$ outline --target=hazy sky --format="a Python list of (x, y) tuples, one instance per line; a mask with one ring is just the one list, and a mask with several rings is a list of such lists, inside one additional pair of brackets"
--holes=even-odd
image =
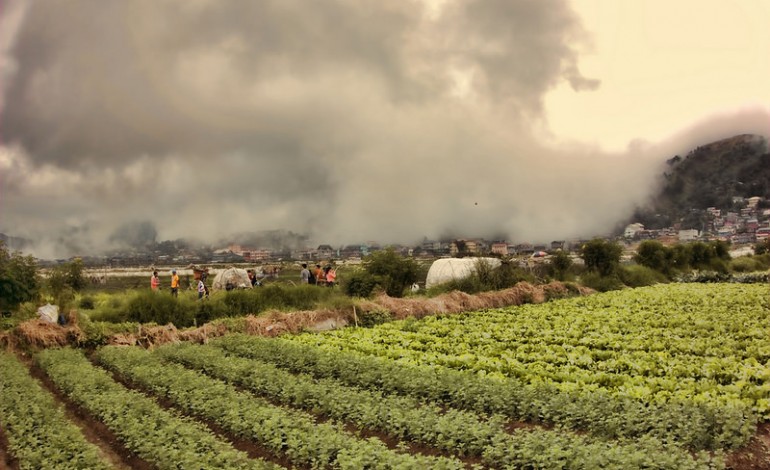
[(157, 227), (160, 240), (190, 236), (210, 241), (234, 232), (280, 228), (311, 233), (314, 243), (410, 242), (447, 235), (507, 237), (511, 241), (544, 241), (604, 234), (651, 193), (662, 161), (711, 141), (741, 133), (770, 134), (770, 3), (763, 0), (574, 0), (408, 0), (396, 2), (345, 0), (223, 2), (212, 0), (55, 0), (33, 1), (6, 0), (0, 3), (0, 232), (40, 240), (37, 256), (61, 256), (105, 247), (116, 228), (148, 221)]

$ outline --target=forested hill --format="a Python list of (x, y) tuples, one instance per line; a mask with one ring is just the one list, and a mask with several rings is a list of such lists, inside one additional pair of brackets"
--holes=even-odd
[(678, 221), (683, 228), (700, 228), (702, 211), (709, 207), (716, 207), (724, 211), (737, 209), (733, 202), (734, 197), (762, 196), (764, 206), (770, 198), (770, 154), (767, 140), (761, 136), (743, 134), (698, 147), (684, 157), (677, 155), (667, 161), (665, 171), (661, 177), (661, 188), (649, 205), (637, 209), (629, 222), (639, 222), (649, 229), (657, 229), (671, 226)]

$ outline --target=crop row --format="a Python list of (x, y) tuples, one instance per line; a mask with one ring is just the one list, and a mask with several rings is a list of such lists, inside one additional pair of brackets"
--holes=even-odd
[[(499, 379), (514, 378), (526, 383), (550, 383), (559, 389), (567, 391), (578, 386), (582, 389), (604, 389), (613, 394), (649, 401), (668, 401), (673, 398), (692, 401), (707, 401), (720, 406), (735, 406), (740, 404), (764, 414), (770, 412), (770, 390), (764, 385), (770, 375), (770, 368), (753, 361), (738, 361), (734, 357), (718, 358), (704, 358), (687, 362), (673, 358), (667, 365), (663, 353), (660, 358), (636, 358), (632, 355), (612, 362), (592, 362), (590, 355), (576, 353), (568, 359), (558, 358), (553, 350), (542, 348), (542, 356), (531, 354), (526, 362), (506, 351), (499, 352), (497, 356), (488, 356), (464, 347), (459, 340), (457, 354), (446, 354), (403, 347), (398, 342), (374, 344), (380, 335), (378, 330), (360, 330), (347, 335), (329, 336), (306, 335), (295, 340), (332, 350), (354, 351), (362, 354), (387, 358), (406, 364), (443, 367), (482, 373)], [(436, 348), (451, 350), (450, 340), (445, 339), (443, 347), (437, 339)]]
[[(607, 330), (604, 321), (596, 317), (592, 328), (576, 319), (569, 329), (548, 329), (522, 325), (528, 320), (518, 312), (505, 309), (504, 313), (488, 311), (482, 316), (475, 314), (463, 314), (452, 317), (427, 317), (417, 322), (412, 321), (392, 322), (378, 327), (379, 331), (406, 331), (415, 333), (414, 340), (419, 342), (430, 337), (445, 337), (462, 339), (469, 345), (484, 347), (489, 344), (514, 342), (518, 347), (553, 345), (575, 348), (585, 347), (600, 354), (599, 359), (617, 352), (664, 352), (669, 355), (716, 356), (734, 355), (739, 358), (751, 358), (763, 363), (770, 360), (770, 344), (757, 337), (739, 338), (722, 335), (718, 336), (692, 337), (688, 336), (690, 329), (677, 330), (673, 329), (649, 329), (623, 333)], [(514, 318), (518, 319), (519, 324), (511, 324)], [(496, 318), (502, 314), (506, 318)], [(470, 335), (460, 334), (467, 331)], [(484, 329), (491, 326), (490, 330)]]
[(271, 363), (292, 372), (309, 374), (317, 378), (334, 378), (347, 385), (403, 395), (439, 404), (486, 414), (501, 414), (509, 418), (537, 423), (555, 424), (570, 429), (585, 430), (600, 438), (638, 438), (649, 436), (668, 442), (676, 442), (693, 450), (730, 448), (742, 445), (755, 433), (756, 419), (743, 407), (715, 407), (709, 404), (674, 400), (664, 403), (645, 403), (639, 400), (615, 396), (602, 389), (562, 391), (547, 383), (527, 384), (513, 379), (493, 380), (471, 373), (436, 367), (411, 366), (348, 351), (333, 351), (282, 339), (269, 339), (239, 335), (231, 335), (214, 340), (210, 343), (236, 355)]
[(662, 447), (651, 442), (643, 446), (619, 444), (595, 441), (563, 431), (536, 429), (519, 429), (509, 434), (505, 432), (500, 417), (490, 419), (465, 411), (450, 409), (442, 410), (436, 406), (423, 406), (417, 399), (345, 386), (334, 380), (326, 379), (314, 380), (306, 374), (293, 374), (266, 363), (227, 355), (220, 349), (209, 346), (173, 345), (155, 351), (166, 360), (174, 361), (247, 389), (282, 404), (312, 410), (331, 418), (349, 421), (362, 428), (380, 431), (397, 438), (415, 442), (462, 455), (481, 456), (483, 462), (491, 467), (522, 467), (561, 468), (565, 459), (569, 460), (571, 468), (684, 468), (695, 465), (689, 455), (669, 447), (661, 454)]
[(228, 443), (216, 437), (204, 426), (195, 421), (161, 408), (157, 403), (138, 392), (132, 391), (117, 383), (103, 370), (92, 365), (80, 351), (69, 349), (47, 349), (35, 355), (37, 362), (60, 390), (75, 402), (107, 426), (120, 440), (126, 448), (159, 469), (202, 468), (252, 469), (259, 470), (278, 469), (275, 465), (257, 460), (252, 460), (244, 453), (236, 450)]
[[(678, 400), (710, 402), (718, 406), (734, 407), (741, 404), (766, 417), (770, 415), (770, 361), (763, 361), (770, 351), (765, 329), (770, 309), (764, 309), (764, 287), (724, 285), (708, 286), (674, 285), (619, 294), (615, 293), (597, 296), (438, 318), (396, 322), (372, 329), (349, 329), (321, 335), (306, 335), (296, 340), (326, 348), (357, 351), (369, 355), (387, 357), (403, 363), (440, 366), (471, 371), (498, 378), (511, 377), (527, 383), (549, 383), (562, 390), (581, 389), (606, 389), (616, 395), (652, 402)], [(618, 336), (607, 349), (604, 345), (589, 346), (583, 343), (598, 342), (604, 334)], [(705, 354), (686, 352), (692, 342), (698, 343)], [(705, 328), (711, 333), (706, 337), (697, 337), (692, 334)], [(667, 309), (659, 291), (666, 293)], [(626, 350), (624, 344), (634, 345)]]
[(319, 423), (307, 413), (274, 405), (263, 399), (237, 389), (231, 385), (176, 364), (163, 363), (160, 358), (142, 349), (107, 347), (97, 353), (98, 361), (132, 382), (171, 401), (176, 406), (193, 415), (210, 420), (233, 434), (256, 442), (278, 455), (283, 454), (295, 465), (313, 468), (366, 469), (463, 469), (465, 464), (456, 459), (404, 454), (392, 450), (376, 438), (362, 439), (344, 431), (340, 425), (329, 422)]
[[(720, 346), (723, 338), (738, 342), (735, 353), (752, 344), (765, 347), (759, 353), (770, 354), (766, 339), (765, 327), (770, 311), (767, 307), (766, 286), (758, 285), (712, 284), (671, 284), (663, 286), (605, 293), (600, 295), (561, 300), (542, 305), (531, 305), (487, 311), (481, 316), (474, 314), (452, 316), (448, 318), (429, 317), (409, 325), (410, 331), (421, 331), (425, 328), (431, 328), (435, 334), (460, 336), (456, 325), (465, 326), (463, 333), (482, 334), (473, 327), (496, 323), (506, 326), (499, 331), (509, 335), (499, 340), (539, 338), (557, 333), (553, 342), (575, 344), (586, 341), (607, 349), (636, 349), (640, 345), (643, 349), (668, 350), (677, 346), (688, 348), (694, 341), (697, 346), (691, 353), (708, 353), (702, 346)], [(637, 337), (647, 335), (662, 342), (649, 341), (645, 344), (633, 344)], [(398, 324), (385, 324), (380, 329), (402, 329)], [(767, 359), (757, 358), (763, 362)]]
[(20, 469), (107, 469), (111, 466), (101, 459), (98, 448), (86, 440), (80, 429), (68, 419), (61, 406), (57, 404), (52, 395), (30, 376), (28, 369), (12, 354), (0, 351), (0, 413), (0, 425), (6, 432), (10, 453), (17, 461)]

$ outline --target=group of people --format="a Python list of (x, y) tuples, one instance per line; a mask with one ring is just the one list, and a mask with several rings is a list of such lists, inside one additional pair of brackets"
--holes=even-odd
[(307, 263), (303, 263), (301, 272), (300, 273), (300, 281), (304, 284), (313, 284), (321, 286), (333, 287), (336, 282), (336, 270), (329, 266), (322, 268), (320, 264), (316, 264), (315, 268), (312, 272), (308, 267)]
[[(199, 299), (210, 296), (208, 288), (205, 284), (207, 273), (203, 272), (198, 280), (197, 289)], [(176, 270), (172, 270), (170, 289), (171, 295), (174, 297), (178, 297), (178, 293), (180, 285), (180, 279)], [(157, 270), (154, 270), (151, 279), (151, 289), (157, 292), (160, 288), (160, 279)]]

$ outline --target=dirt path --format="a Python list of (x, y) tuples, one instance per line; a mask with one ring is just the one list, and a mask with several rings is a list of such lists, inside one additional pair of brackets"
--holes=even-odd
[(770, 470), (770, 423), (761, 423), (757, 429), (757, 433), (745, 447), (727, 455), (726, 462), (729, 469), (736, 470)]
[(87, 412), (62, 394), (40, 368), (35, 365), (30, 358), (18, 356), (21, 361), (28, 366), (31, 375), (41, 383), (43, 387), (52, 394), (56, 402), (62, 405), (66, 416), (69, 420), (79, 427), (85, 438), (99, 449), (101, 457), (115, 468), (121, 470), (137, 469), (142, 470), (151, 470), (152, 466), (129, 451), (122, 445), (113, 432), (108, 429), (104, 424), (90, 416)]
[(19, 470), (18, 461), (9, 454), (8, 449), (8, 442), (7, 437), (5, 434), (4, 428), (0, 425), (0, 470)]
[[(253, 441), (239, 437), (221, 427), (214, 422), (186, 412), (178, 407), (169, 399), (156, 395), (139, 385), (135, 384), (129, 380), (118, 374), (105, 368), (113, 380), (129, 389), (140, 393), (154, 401), (164, 409), (195, 420), (207, 427), (213, 433), (218, 437), (228, 442), (236, 449), (246, 453), (251, 459), (258, 459), (274, 463), (289, 469), (296, 468), (302, 468), (292, 464), (290, 460), (284, 456), (277, 456), (269, 449)], [(97, 367), (102, 367), (90, 354), (88, 359)]]

